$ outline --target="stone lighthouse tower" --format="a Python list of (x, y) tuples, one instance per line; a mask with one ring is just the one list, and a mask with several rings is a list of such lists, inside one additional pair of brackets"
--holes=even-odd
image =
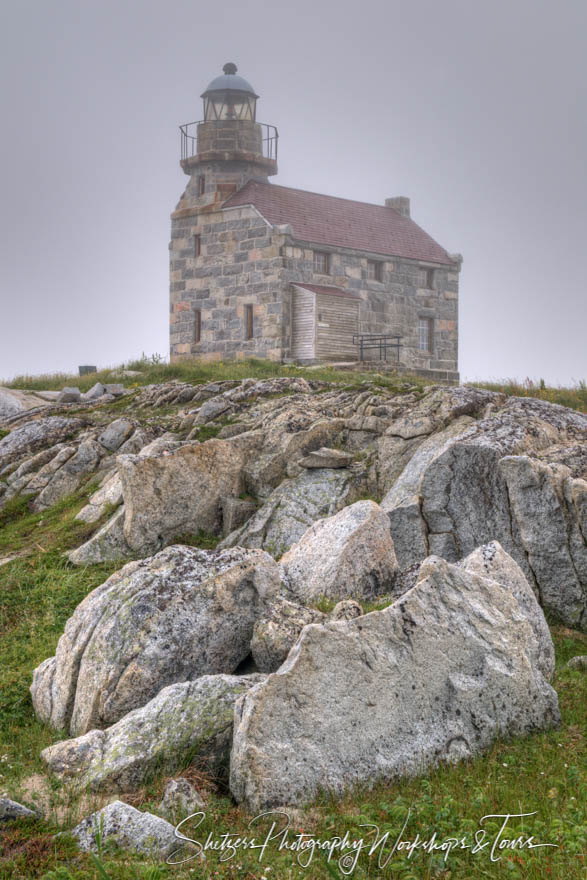
[(268, 177), (277, 173), (277, 130), (272, 126), (258, 123), (256, 119), (256, 105), (258, 97), (250, 83), (238, 75), (236, 64), (228, 63), (223, 66), (223, 74), (213, 79), (201, 96), (203, 100), (203, 121), (181, 125), (181, 166), (190, 179), (178, 209), (196, 204), (202, 206), (221, 201), (251, 180), (268, 182)]

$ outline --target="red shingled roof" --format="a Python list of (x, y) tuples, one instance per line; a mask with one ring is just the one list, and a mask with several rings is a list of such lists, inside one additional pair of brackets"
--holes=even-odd
[(388, 256), (395, 256), (446, 264), (453, 263), (448, 253), (411, 219), (403, 216), (392, 208), (294, 189), (273, 184), (251, 181), (224, 202), (224, 207), (252, 204), (271, 225), (291, 224), (294, 239), (315, 244), (350, 248)]

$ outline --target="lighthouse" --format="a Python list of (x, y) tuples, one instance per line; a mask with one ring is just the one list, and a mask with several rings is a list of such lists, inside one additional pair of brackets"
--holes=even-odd
[(198, 199), (198, 205), (208, 204), (221, 200), (244, 185), (250, 180), (267, 183), (269, 177), (277, 173), (277, 156), (278, 134), (274, 126), (258, 122), (256, 117), (258, 96), (251, 84), (237, 73), (237, 65), (228, 62), (223, 68), (223, 74), (213, 79), (202, 94), (203, 106), (203, 120), (181, 125), (181, 167), (190, 177), (186, 195), (189, 200)]

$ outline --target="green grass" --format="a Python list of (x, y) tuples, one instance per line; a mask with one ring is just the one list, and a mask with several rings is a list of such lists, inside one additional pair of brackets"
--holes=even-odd
[(469, 383), (477, 387), (506, 394), (507, 396), (528, 397), (536, 398), (571, 408), (587, 414), (587, 386), (585, 381), (580, 381), (570, 387), (555, 387), (546, 385), (543, 380), (533, 381), (528, 379), (523, 384), (513, 379), (500, 380), (491, 382)]
[(171, 543), (176, 544), (181, 544), (201, 549), (215, 549), (222, 538), (202, 530), (199, 530), (197, 534), (182, 534), (176, 537)]
[[(134, 360), (116, 367), (102, 369), (96, 373), (80, 377), (74, 374), (59, 373), (34, 376), (21, 375), (0, 383), (5, 386), (26, 390), (59, 390), (66, 385), (78, 386), (83, 393), (97, 383), (123, 382), (127, 388), (139, 388), (144, 385), (177, 380), (192, 384), (203, 384), (211, 381), (240, 380), (251, 377), (260, 379), (287, 376), (340, 384), (346, 390), (354, 390), (365, 382), (399, 393), (415, 390), (420, 391), (435, 381), (412, 376), (408, 374), (380, 373), (376, 364), (369, 370), (342, 370), (329, 367), (298, 367), (255, 358), (242, 361), (205, 363), (196, 360), (167, 365), (157, 355)], [(486, 382), (467, 383), (482, 388), (516, 396), (531, 396), (587, 413), (587, 386), (584, 380), (568, 387), (547, 386), (543, 380), (525, 380), (522, 384), (513, 378)], [(120, 377), (113, 374), (122, 369), (140, 371), (140, 377)], [(110, 404), (111, 409), (123, 408), (128, 404), (128, 397)]]
[[(394, 842), (410, 812), (403, 839), (428, 838), (436, 830), (438, 839), (474, 834), (483, 815), (537, 811), (536, 815), (510, 821), (511, 837), (534, 835), (536, 843), (554, 843), (557, 847), (501, 853), (502, 861), (491, 863), (487, 854), (454, 849), (445, 865), (441, 852), (430, 857), (418, 851), (410, 861), (405, 853), (395, 853), (386, 869), (378, 869), (376, 856), (360, 855), (354, 878), (398, 877), (407, 880), (434, 878), (466, 880), (473, 878), (521, 878), (525, 880), (580, 880), (585, 870), (587, 781), (585, 775), (585, 674), (563, 668), (569, 656), (587, 651), (587, 637), (557, 627), (553, 632), (557, 655), (555, 686), (558, 690), (563, 721), (561, 729), (505, 743), (496, 743), (486, 755), (453, 767), (443, 766), (421, 777), (378, 786), (371, 790), (355, 790), (339, 800), (324, 794), (303, 815), (293, 817), (293, 837), (300, 830), (325, 840), (348, 831), (353, 839), (366, 834), (359, 826), (370, 822)], [(58, 826), (44, 821), (29, 823), (9, 823), (4, 852), (0, 857), (0, 880), (49, 877), (47, 871), (62, 871), (50, 880), (97, 880), (106, 876), (114, 880), (148, 877), (152, 866), (149, 860), (105, 848), (98, 865), (89, 856), (78, 853), (68, 837), (53, 839)], [(240, 851), (232, 861), (221, 863), (217, 854), (209, 853), (205, 866), (193, 861), (183, 866), (157, 866), (151, 876), (162, 878), (276, 878), (282, 880), (305, 877), (312, 880), (343, 876), (335, 867), (327, 865), (324, 854), (316, 853), (310, 867), (303, 869), (296, 865), (294, 853), (270, 847), (260, 866), (257, 851)], [(204, 840), (209, 832), (216, 836), (228, 831), (243, 836), (250, 833), (247, 827), (250, 817), (219, 792), (209, 796), (204, 823), (191, 834), (189, 824), (183, 830), (193, 839)], [(161, 780), (140, 794), (139, 809), (155, 810), (165, 781)], [(497, 833), (502, 820), (493, 819), (484, 824), (491, 839)], [(269, 824), (261, 823), (261, 839), (268, 832)], [(25, 745), (42, 744), (25, 738)], [(22, 738), (21, 727), (13, 733)]]
[[(348, 830), (353, 839), (361, 834), (360, 824), (372, 823), (395, 839), (410, 811), (410, 817), (404, 837), (428, 837), (436, 830), (438, 839), (473, 833), (485, 814), (537, 812), (523, 820), (523, 834), (559, 846), (503, 854), (501, 862), (491, 863), (487, 855), (454, 850), (446, 863), (437, 855), (395, 853), (386, 869), (378, 869), (376, 857), (360, 856), (353, 878), (399, 877), (403, 880), (493, 878), (519, 878), (523, 880), (578, 880), (584, 876), (587, 841), (585, 806), (587, 799), (585, 707), (587, 702), (585, 673), (564, 667), (570, 656), (587, 653), (587, 636), (552, 624), (558, 666), (554, 683), (559, 695), (562, 718), (561, 729), (510, 742), (497, 742), (485, 756), (451, 767), (441, 767), (421, 777), (377, 786), (372, 791), (356, 790), (337, 800), (324, 794), (304, 813), (295, 819), (294, 827), (327, 840)], [(43, 513), (31, 513), (26, 499), (12, 500), (0, 513), (0, 557), (16, 552), (24, 555), (0, 567), (0, 792), (18, 798), (20, 780), (43, 771), (39, 756), (41, 749), (63, 737), (39, 722), (33, 713), (29, 690), (33, 669), (47, 657), (52, 656), (65, 624), (80, 601), (122, 563), (76, 568), (67, 562), (62, 553), (83, 541), (99, 524), (88, 526), (73, 519), (95, 486), (88, 486)], [(105, 848), (98, 860), (79, 852), (68, 836), (55, 838), (55, 832), (71, 826), (67, 811), (61, 821), (37, 820), (4, 823), (0, 853), (0, 880), (153, 880), (238, 877), (273, 880), (318, 879), (344, 876), (318, 852), (308, 868), (297, 866), (295, 852), (271, 850), (260, 865), (256, 851), (240, 851), (232, 861), (220, 862), (217, 854), (210, 853), (205, 864), (190, 862), (183, 866), (153, 865), (149, 860)], [(231, 831), (244, 837), (251, 817), (235, 805), (222, 789), (211, 790), (204, 824), (193, 834), (199, 839)], [(156, 812), (166, 780), (161, 777), (153, 779), (132, 801), (139, 808)], [(178, 536), (178, 541), (207, 549), (216, 546), (216, 537), (202, 533), (195, 536)], [(56, 803), (67, 802), (66, 792), (55, 782), (52, 793)], [(385, 606), (387, 599), (362, 604), (366, 612)], [(516, 819), (511, 827), (522, 834), (522, 822)], [(336, 603), (323, 602), (320, 610), (329, 611)], [(498, 827), (494, 819), (488, 829), (494, 834)]]
[(141, 376), (123, 378), (112, 375), (122, 367), (109, 368), (83, 377), (72, 374), (59, 373), (34, 376), (22, 375), (1, 383), (6, 386), (26, 390), (59, 390), (66, 385), (78, 386), (81, 391), (88, 391), (95, 383), (124, 382), (127, 388), (131, 388), (174, 380), (195, 384), (232, 380), (237, 381), (247, 378), (302, 377), (309, 380), (343, 383), (347, 388), (353, 389), (365, 382), (370, 382), (381, 387), (395, 389), (399, 392), (407, 390), (404, 386), (409, 383), (412, 391), (414, 386), (420, 389), (430, 383), (422, 379), (389, 374), (385, 375), (372, 371), (346, 371), (327, 367), (321, 368), (298, 367), (255, 358), (236, 362), (218, 362), (206, 364), (197, 361), (172, 364), (152, 363), (150, 359), (134, 361), (122, 366), (127, 369), (140, 370)]

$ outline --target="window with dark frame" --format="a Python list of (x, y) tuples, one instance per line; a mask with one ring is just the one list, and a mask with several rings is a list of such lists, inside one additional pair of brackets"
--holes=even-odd
[(199, 235), (195, 235), (194, 238), (194, 256), (198, 258), (201, 254), (201, 236)]
[(433, 318), (427, 317), (419, 317), (419, 341), (418, 346), (420, 351), (431, 353), (432, 351), (433, 335)]
[(367, 280), (382, 281), (382, 262), (377, 260), (367, 260)]
[(198, 191), (199, 195), (203, 195), (205, 192), (205, 177), (204, 175), (200, 175), (198, 179)]
[(420, 270), (420, 287), (428, 289), (434, 289), (435, 272), (434, 268), (422, 267)]
[(245, 305), (245, 337), (248, 341), (253, 338), (253, 305)]
[(194, 310), (194, 343), (200, 343), (201, 339), (201, 310)]
[(315, 251), (313, 257), (313, 264), (314, 272), (321, 274), (329, 274), (329, 254), (326, 252)]

